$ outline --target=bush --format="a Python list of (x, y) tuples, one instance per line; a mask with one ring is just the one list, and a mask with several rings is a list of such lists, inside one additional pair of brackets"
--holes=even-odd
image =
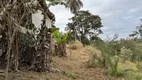
[(103, 59), (99, 57), (95, 54), (94, 53), (88, 64), (88, 67), (91, 68), (103, 67), (104, 66), (102, 62), (104, 62), (101, 60)]
[(118, 74), (118, 66), (119, 58), (117, 57), (111, 57), (113, 58), (108, 58), (108, 62), (107, 60), (108, 64), (108, 73), (109, 75), (114, 76), (116, 77)]
[[(127, 80), (131, 80), (131, 79), (132, 78), (129, 78), (131, 74), (130, 71), (132, 70), (130, 69), (131, 70), (127, 69), (118, 69), (119, 58), (120, 59), (122, 59), (125, 63), (125, 60), (129, 60), (133, 62), (136, 61), (140, 63), (137, 66), (137, 67), (139, 70), (142, 69), (142, 67), (140, 61), (142, 61), (142, 48), (141, 50), (142, 46), (142, 41), (138, 40), (134, 39), (136, 40), (131, 39), (129, 40), (121, 39), (123, 40), (116, 40), (115, 38), (111, 40), (104, 41), (99, 38), (94, 41), (91, 42), (93, 43), (95, 47), (101, 51), (101, 56), (97, 56), (95, 53), (90, 60), (88, 65), (91, 67), (105, 67), (107, 70), (106, 74), (116, 77), (120, 76), (123, 77), (128, 77), (125, 75), (129, 75)], [(142, 80), (141, 79), (140, 74), (138, 73), (131, 73), (134, 74), (134, 79), (133, 77), (132, 80)]]
[(81, 41), (83, 45), (83, 46), (88, 45), (90, 45), (90, 41), (87, 37), (82, 35), (81, 37)]
[(118, 75), (118, 71), (117, 66), (118, 68), (119, 57), (116, 55), (120, 54), (121, 45), (120, 45), (118, 41), (116, 41), (113, 39), (114, 40), (105, 41), (105, 42), (98, 38), (95, 42), (94, 45), (94, 46), (98, 46), (97, 47), (101, 52), (101, 57), (96, 56), (98, 55), (93, 55), (92, 59), (90, 61), (89, 65), (92, 67), (105, 67), (107, 70), (106, 74), (107, 73), (109, 75), (117, 77), (116, 76)]
[(120, 56), (123, 60), (124, 63), (126, 60), (130, 60), (131, 59), (133, 54), (132, 50), (128, 49), (123, 46), (121, 49)]
[[(138, 39), (133, 39), (135, 40), (131, 39), (129, 40), (120, 40), (120, 44), (126, 48), (127, 49), (131, 50), (132, 51), (132, 55), (128, 57), (130, 58), (131, 56), (131, 60), (132, 62), (137, 61), (141, 61), (142, 59), (142, 53), (141, 55), (142, 51), (142, 42)], [(126, 53), (129, 55), (131, 54)]]

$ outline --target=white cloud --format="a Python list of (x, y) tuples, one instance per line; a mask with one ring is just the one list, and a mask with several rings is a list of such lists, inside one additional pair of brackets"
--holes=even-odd
[(140, 9), (142, 8), (133, 8), (128, 11), (130, 13), (134, 13), (142, 10)]
[(126, 16), (121, 19), (130, 19), (134, 17), (132, 16)]
[(104, 30), (108, 30), (110, 28), (108, 27), (103, 27), (100, 29)]
[(68, 9), (63, 6), (59, 5), (58, 6), (54, 6), (50, 8), (51, 10), (51, 12), (53, 12), (55, 16), (56, 20), (55, 24), (56, 26), (57, 27), (62, 28), (62, 31), (65, 30), (63, 28), (65, 28), (67, 23), (70, 21), (68, 19), (72, 17), (72, 15)]
[[(132, 32), (134, 28), (131, 28), (137, 26), (138, 23), (137, 24), (134, 22), (138, 22), (141, 16), (142, 16), (142, 10), (141, 6), (142, 0), (110, 0), (82, 0), (84, 5), (84, 7), (80, 10), (89, 10), (92, 14), (99, 15), (102, 19), (102, 20), (104, 27), (102, 29), (104, 33), (104, 34), (100, 36), (104, 36), (109, 35), (111, 36), (115, 34), (116, 32), (121, 35), (119, 36), (121, 37), (126, 37), (128, 33)], [(69, 21), (68, 19), (72, 17), (72, 15), (69, 11), (68, 9), (67, 9), (63, 6), (55, 6), (50, 8), (51, 12), (53, 12), (55, 15), (56, 19), (56, 23), (55, 25), (60, 28), (61, 28), (61, 31), (63, 31), (66, 25)], [(118, 26), (119, 28), (119, 29), (117, 28)], [(126, 28), (126, 30), (123, 29)], [(124, 30), (123, 31), (123, 32), (120, 31)], [(125, 31), (125, 36), (124, 34)]]

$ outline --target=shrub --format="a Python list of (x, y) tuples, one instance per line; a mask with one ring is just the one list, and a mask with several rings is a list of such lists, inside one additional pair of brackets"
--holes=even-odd
[[(141, 55), (142, 51), (142, 48), (141, 50), (142, 46), (142, 42), (138, 39), (132, 40), (134, 39), (129, 39), (131, 40), (120, 40), (121, 45), (125, 47), (127, 49), (131, 50), (133, 52), (131, 56), (128, 56), (132, 58), (131, 59), (132, 62), (137, 61), (141, 61), (142, 59), (142, 53)], [(129, 53), (128, 55), (130, 55)]]
[(94, 53), (88, 64), (88, 67), (91, 68), (103, 67), (104, 66), (102, 62), (103, 62), (102, 59), (95, 54)]
[(117, 57), (111, 57), (113, 58), (108, 58), (108, 62), (107, 60), (108, 64), (108, 73), (109, 75), (114, 76), (116, 77), (118, 74), (118, 66), (119, 58)]
[(90, 41), (87, 37), (82, 35), (81, 37), (81, 41), (83, 45), (83, 46), (88, 45), (90, 45)]
[(130, 60), (131, 59), (133, 54), (132, 50), (128, 49), (123, 46), (121, 49), (120, 56), (123, 60), (124, 63), (126, 60)]
[(53, 32), (53, 36), (57, 43), (57, 45), (55, 45), (55, 51), (56, 55), (61, 57), (66, 56), (67, 53), (66, 52), (65, 46), (66, 48), (65, 42), (66, 42), (68, 37), (68, 33), (67, 32), (64, 36), (61, 32), (58, 31), (60, 30), (56, 30)]
[[(131, 80), (131, 78), (129, 78), (129, 76), (131, 77), (131, 72), (130, 74), (131, 68), (130, 70), (128, 69), (119, 69), (118, 67), (119, 59), (122, 59), (125, 63), (125, 60), (136, 61), (140, 63), (138, 64), (137, 67), (139, 70), (142, 69), (142, 65), (141, 67), (140, 61), (142, 61), (142, 48), (141, 50), (142, 46), (142, 41), (138, 40), (131, 40), (133, 39), (128, 40), (122, 39), (124, 40), (117, 40), (115, 39), (104, 41), (99, 38), (95, 41), (94, 42), (94, 46), (101, 51), (101, 58), (100, 56), (98, 57), (95, 53), (92, 57), (89, 62), (89, 66), (92, 67), (105, 67), (107, 70), (107, 74), (115, 77), (121, 76), (121, 77), (123, 76), (128, 77), (125, 75), (129, 74), (128, 79), (126, 80)], [(134, 74), (134, 78), (132, 78), (132, 80), (141, 80), (140, 74), (136, 73), (133, 72), (132, 74)]]
[(118, 70), (117, 70), (119, 59), (119, 57), (117, 56), (120, 52), (120, 47), (119, 42), (114, 40), (114, 39), (109, 41), (105, 41), (105, 42), (99, 39), (97, 39), (99, 40), (94, 42), (99, 42), (94, 44), (94, 45), (98, 47), (97, 48), (101, 51), (101, 57), (96, 56), (98, 55), (93, 55), (92, 60), (91, 58), (90, 63), (91, 67), (105, 67), (107, 70), (107, 74), (113, 76), (117, 76), (118, 74)]

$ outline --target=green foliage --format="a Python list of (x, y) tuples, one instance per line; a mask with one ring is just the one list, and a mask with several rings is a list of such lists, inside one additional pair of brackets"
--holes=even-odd
[(103, 27), (101, 22), (101, 18), (97, 15), (94, 15), (92, 14), (88, 11), (79, 11), (78, 13), (73, 16), (70, 20), (71, 20), (71, 22), (67, 24), (66, 30), (71, 30), (72, 35), (75, 35), (72, 37), (78, 37), (78, 40), (82, 42), (83, 44), (87, 44), (90, 43), (91, 37), (94, 35), (98, 35), (102, 33), (101, 28), (102, 27)]
[(76, 79), (76, 75), (73, 73), (69, 73), (68, 76), (69, 77), (73, 79)]
[(67, 4), (70, 10), (73, 14), (75, 14), (79, 11), (82, 6), (83, 8), (83, 4), (81, 0), (66, 0), (67, 2)]
[(53, 32), (53, 36), (55, 40), (56, 40), (58, 44), (61, 43), (61, 38), (62, 34), (58, 31), (54, 31), (56, 32)]
[(104, 67), (103, 62), (105, 62), (101, 59), (103, 58), (98, 57), (95, 53), (91, 58), (88, 64), (88, 67), (91, 68)]
[(125, 72), (124, 76), (124, 80), (142, 80), (142, 74), (137, 72), (132, 71), (129, 71)]
[(66, 5), (65, 1), (61, 0), (45, 0), (49, 2), (48, 7), (58, 5), (65, 5), (63, 6), (67, 7), (67, 3)]
[(36, 31), (37, 29), (33, 23), (31, 23), (27, 25), (26, 28), (31, 30)]
[[(58, 5), (63, 5), (68, 8), (69, 8), (72, 13), (75, 14), (79, 11), (82, 6), (83, 8), (83, 4), (81, 0), (43, 0), (49, 2), (48, 7)], [(45, 2), (44, 3), (45, 5)]]
[[(141, 54), (142, 53), (142, 43), (141, 40), (138, 39), (130, 39), (130, 40), (120, 40), (120, 44), (126, 48), (126, 49), (131, 50), (132, 53), (129, 52), (127, 53), (126, 53), (127, 55), (129, 54), (129, 55), (132, 54), (131, 56), (128, 57), (132, 59), (130, 59), (133, 63), (134, 61), (141, 61), (142, 60), (142, 54)], [(130, 54), (129, 53), (130, 53)]]
[(123, 46), (121, 49), (120, 56), (123, 60), (124, 63), (126, 60), (131, 60), (131, 59), (133, 55), (133, 54), (132, 50), (128, 49)]
[(34, 44), (34, 40), (32, 36), (24, 34), (20, 34), (20, 44), (24, 46), (34, 45), (32, 44)]
[(112, 57), (108, 58), (108, 62), (107, 60), (108, 64), (108, 74), (112, 76), (115, 76), (115, 78), (118, 74), (118, 66), (119, 58), (117, 57)]
[(101, 67), (105, 67), (107, 70), (106, 74), (116, 77), (116, 76), (120, 75), (120, 71), (119, 73), (118, 68), (119, 56), (118, 56), (120, 53), (121, 45), (120, 47), (119, 41), (116, 40), (116, 38), (114, 38), (111, 40), (105, 41), (105, 42), (99, 38), (98, 37), (94, 37), (96, 38), (91, 42), (94, 43), (94, 47), (95, 46), (101, 51), (101, 55), (99, 58), (97, 55), (93, 55), (93, 57), (90, 63), (92, 63), (92, 65), (96, 67), (96, 66), (99, 67), (97, 66)]
[(77, 78), (76, 74), (70, 71), (65, 71), (65, 74), (69, 77), (73, 79), (76, 79)]
[[(99, 57), (95, 54), (94, 54), (89, 63), (89, 66), (92, 67), (106, 67), (106, 61), (107, 57), (106, 52), (106, 48), (105, 48), (103, 40), (102, 40), (98, 37), (96, 37), (96, 39), (92, 41), (92, 45), (93, 43), (95, 47), (96, 46), (100, 51), (101, 49), (101, 58), (99, 55)], [(99, 64), (99, 65), (98, 66), (98, 64)]]
[(106, 53), (110, 56), (114, 56), (116, 55), (121, 57), (124, 61), (127, 60), (131, 60), (132, 62), (137, 61), (139, 62), (142, 61), (142, 53), (141, 55), (142, 51), (142, 41), (140, 39), (136, 39), (124, 40), (126, 39), (116, 40), (114, 39), (103, 42), (102, 40), (98, 38), (99, 39), (97, 39), (93, 41), (92, 40), (92, 45), (93, 43), (95, 47), (96, 46), (100, 51), (101, 49), (102, 53)]
[(81, 38), (81, 40), (83, 44), (83, 46), (88, 45), (90, 44), (90, 40), (85, 36), (82, 35)]
[[(136, 27), (136, 31), (133, 31), (133, 33), (129, 35), (130, 37), (134, 38), (138, 38), (138, 35), (142, 40), (142, 24), (140, 24), (140, 25)], [(141, 21), (142, 23), (142, 18)]]
[[(34, 42), (34, 37), (31, 35), (30, 35), (19, 33), (20, 39), (20, 43), (21, 45), (26, 47), (27, 45), (27, 47), (34, 44), (35, 40)], [(33, 23), (31, 23), (27, 25), (26, 28), (34, 31), (35, 33), (37, 29)]]
[(140, 72), (142, 72), (142, 62), (139, 62), (136, 67), (137, 67)]
[[(106, 74), (116, 77), (124, 77), (125, 80), (140, 80), (142, 79), (141, 74), (139, 71), (138, 73), (136, 69), (135, 73), (134, 71), (130, 69), (132, 68), (128, 69), (127, 68), (125, 69), (119, 69), (118, 67), (118, 63), (120, 63), (120, 62), (119, 58), (120, 59), (125, 61), (125, 60), (129, 60), (129, 62), (132, 61), (131, 63), (135, 62), (139, 63), (137, 65), (137, 67), (140, 72), (142, 68), (141, 64), (142, 58), (142, 43), (141, 39), (136, 38), (134, 39), (124, 40), (126, 39), (117, 40), (116, 41), (117, 37), (112, 39), (113, 40), (110, 40), (104, 41), (97, 37), (93, 37), (95, 38), (93, 41), (93, 38), (91, 43), (101, 51), (101, 56), (98, 57), (97, 55), (92, 55), (94, 56), (90, 59), (89, 66), (92, 67), (105, 67), (107, 70)], [(127, 63), (128, 61), (125, 62)], [(124, 64), (123, 62), (122, 64)]]
[(98, 57), (98, 56), (94, 54), (90, 61), (88, 66), (91, 67), (103, 67), (107, 68), (107, 73), (106, 71), (107, 75), (115, 76), (115, 77), (121, 74), (118, 72), (118, 67), (119, 57), (117, 56), (113, 56), (107, 53), (106, 52), (106, 48), (104, 52), (103, 50), (102, 53), (100, 57)]
[(68, 33), (64, 34), (66, 35), (61, 35), (63, 34), (58, 31), (60, 30), (57, 30), (53, 32), (53, 36), (54, 38), (57, 42), (59, 44), (65, 43), (68, 37)]
[(59, 28), (53, 27), (48, 29), (50, 30), (49, 31), (53, 33), (54, 32), (58, 30), (59, 30)]

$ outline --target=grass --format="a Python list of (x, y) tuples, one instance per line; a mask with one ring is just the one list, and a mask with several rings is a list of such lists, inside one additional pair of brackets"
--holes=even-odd
[(137, 63), (133, 63), (133, 62), (127, 60), (125, 63), (124, 63), (120, 61), (118, 64), (118, 73), (121, 75), (118, 80), (142, 80), (142, 73), (138, 71), (140, 70), (137, 68)]
[(124, 63), (120, 61), (118, 64), (118, 69), (121, 70), (130, 70), (130, 69), (134, 71), (138, 71), (137, 67), (135, 66), (138, 64), (128, 61), (128, 60)]
[(140, 62), (135, 66), (137, 67), (139, 72), (142, 72), (142, 62)]
[(68, 77), (73, 79), (77, 79), (77, 78), (76, 74), (71, 71), (65, 71), (65, 73)]
[(124, 80), (142, 80), (142, 73), (131, 71), (127, 71), (129, 72), (126, 72), (124, 76)]

